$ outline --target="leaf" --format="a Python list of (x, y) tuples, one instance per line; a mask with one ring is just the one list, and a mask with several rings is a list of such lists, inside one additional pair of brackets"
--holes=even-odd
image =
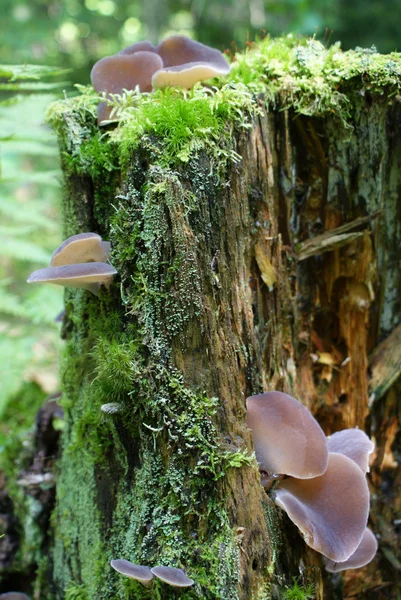
[(57, 67), (44, 66), (40, 65), (24, 64), (26, 65), (0, 65), (0, 77), (8, 79), (11, 81), (22, 80), (39, 80), (44, 77), (53, 77), (68, 74), (72, 69), (61, 69)]
[(26, 82), (12, 83), (0, 83), (0, 91), (12, 91), (35, 92), (41, 92), (52, 91), (61, 88), (69, 86), (69, 82), (63, 81), (61, 82), (48, 83), (40, 82), (41, 83), (32, 82), (24, 83)]
[(255, 246), (255, 255), (256, 261), (260, 270), (262, 279), (271, 292), (277, 279), (275, 270), (270, 261), (261, 244), (258, 242)]
[[(9, 218), (9, 222), (23, 223), (33, 225), (37, 225), (44, 229), (55, 231), (59, 228), (56, 223), (45, 216), (44, 211), (44, 202), (39, 200), (32, 200), (24, 204), (16, 202), (15, 198), (5, 196), (0, 193), (0, 214), (1, 214)], [(6, 227), (6, 223), (2, 219), (2, 224)]]

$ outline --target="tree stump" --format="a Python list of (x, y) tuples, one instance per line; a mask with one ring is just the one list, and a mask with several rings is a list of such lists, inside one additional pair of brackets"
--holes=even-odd
[[(400, 55), (383, 56), (364, 50), (342, 53), (337, 45), (327, 50), (318, 41), (267, 40), (236, 60), (231, 75), (215, 88), (198, 86), (193, 92), (168, 91), (142, 97), (132, 94), (122, 99), (119, 124), (100, 129), (96, 122), (97, 97), (89, 90), (50, 107), (49, 119), (59, 135), (64, 179), (64, 223), (66, 236), (85, 231), (99, 232), (112, 246), (111, 262), (119, 272), (110, 288), (96, 297), (84, 290), (67, 290), (61, 375), (66, 423), (57, 478), (57, 500), (53, 517), (52, 592), (59, 599), (161, 598), (252, 599), (285, 598), (295, 582), (306, 598), (395, 598), (401, 595), (399, 528), (401, 524), (399, 429), (401, 282), (399, 241), (401, 234), (401, 152)], [(331, 577), (323, 570), (321, 557), (306, 546), (299, 533), (262, 489), (246, 419), (245, 397), (272, 388), (293, 394), (313, 412), (327, 434), (346, 427), (360, 427), (375, 439), (376, 449), (369, 479), (372, 493), (371, 526), (380, 541), (378, 557), (366, 568)], [(184, 568), (196, 585), (180, 593), (158, 581), (150, 590), (112, 571), (108, 562), (118, 557), (149, 566), (164, 564)]]

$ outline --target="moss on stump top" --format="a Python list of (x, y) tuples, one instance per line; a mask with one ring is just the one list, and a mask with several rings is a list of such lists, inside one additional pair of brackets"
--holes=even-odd
[[(401, 90), (401, 54), (396, 52), (386, 55), (379, 54), (375, 48), (342, 51), (338, 42), (328, 48), (314, 38), (306, 39), (290, 35), (275, 39), (269, 37), (254, 43), (243, 53), (236, 53), (232, 60), (232, 68), (229, 75), (214, 80), (212, 87), (198, 84), (191, 90), (168, 88), (143, 95), (134, 90), (112, 97), (113, 117), (120, 121), (114, 130), (98, 128), (96, 118), (97, 105), (104, 95), (96, 93), (91, 86), (78, 86), (79, 95), (53, 103), (48, 110), (47, 119), (57, 132), (61, 141), (72, 155), (83, 150), (81, 142), (107, 132), (108, 139), (119, 146), (122, 165), (145, 136), (152, 135), (163, 141), (158, 148), (153, 148), (158, 154), (158, 162), (169, 164), (187, 162), (193, 151), (213, 145), (213, 141), (231, 135), (231, 127), (247, 128), (258, 109), (258, 97), (261, 93), (270, 108), (278, 110), (291, 109), (297, 114), (320, 117), (330, 114), (336, 116), (345, 127), (351, 127), (353, 110), (368, 95), (382, 97), (385, 102), (399, 101)], [(236, 158), (231, 152), (222, 145), (219, 158)], [(92, 163), (97, 152), (93, 145), (89, 149)], [(100, 161), (104, 169), (104, 155)]]

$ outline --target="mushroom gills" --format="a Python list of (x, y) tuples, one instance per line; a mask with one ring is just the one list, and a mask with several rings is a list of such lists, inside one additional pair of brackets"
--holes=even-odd
[(107, 289), (110, 284), (113, 276), (117, 273), (116, 269), (107, 263), (95, 262), (72, 264), (55, 267), (47, 267), (33, 272), (27, 279), (27, 283), (51, 283), (66, 287), (83, 288), (91, 292), (95, 295), (99, 295), (100, 286), (104, 284)]

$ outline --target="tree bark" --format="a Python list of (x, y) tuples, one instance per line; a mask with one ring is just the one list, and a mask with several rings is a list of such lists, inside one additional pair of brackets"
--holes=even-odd
[[(314, 598), (398, 598), (401, 594), (399, 526), (401, 510), (399, 452), (400, 324), (401, 148), (401, 106), (398, 100), (352, 96), (353, 112), (346, 129), (333, 114), (318, 118), (296, 115), (294, 110), (271, 111), (263, 97), (253, 99), (260, 109), (249, 130), (236, 130), (231, 143), (241, 159), (219, 164), (212, 151), (201, 150), (180, 166), (161, 164), (157, 158), (158, 140), (148, 135), (122, 168), (118, 160), (118, 145), (101, 137), (102, 159), (77, 166), (77, 148), (70, 139), (87, 143), (99, 136), (96, 124), (86, 115), (65, 118), (59, 130), (65, 185), (64, 218), (66, 236), (85, 231), (99, 232), (113, 244), (111, 262), (119, 271), (114, 283), (97, 298), (84, 291), (66, 291), (66, 315), (63, 327), (66, 348), (62, 363), (63, 406), (66, 420), (57, 484), (57, 501), (54, 515), (53, 592), (57, 598), (175, 598), (179, 592), (158, 582), (150, 591), (112, 571), (109, 560), (122, 557), (149, 566), (167, 564), (184, 568), (196, 583), (180, 597), (240, 600), (282, 598), (296, 576), (300, 586), (315, 585)], [(261, 488), (249, 430), (246, 426), (245, 397), (269, 389), (279, 389), (294, 395), (312, 411), (327, 434), (346, 427), (360, 427), (375, 438), (376, 449), (369, 479), (372, 493), (371, 525), (379, 540), (378, 557), (366, 568), (331, 577), (323, 571), (321, 557), (307, 547), (294, 526)]]

